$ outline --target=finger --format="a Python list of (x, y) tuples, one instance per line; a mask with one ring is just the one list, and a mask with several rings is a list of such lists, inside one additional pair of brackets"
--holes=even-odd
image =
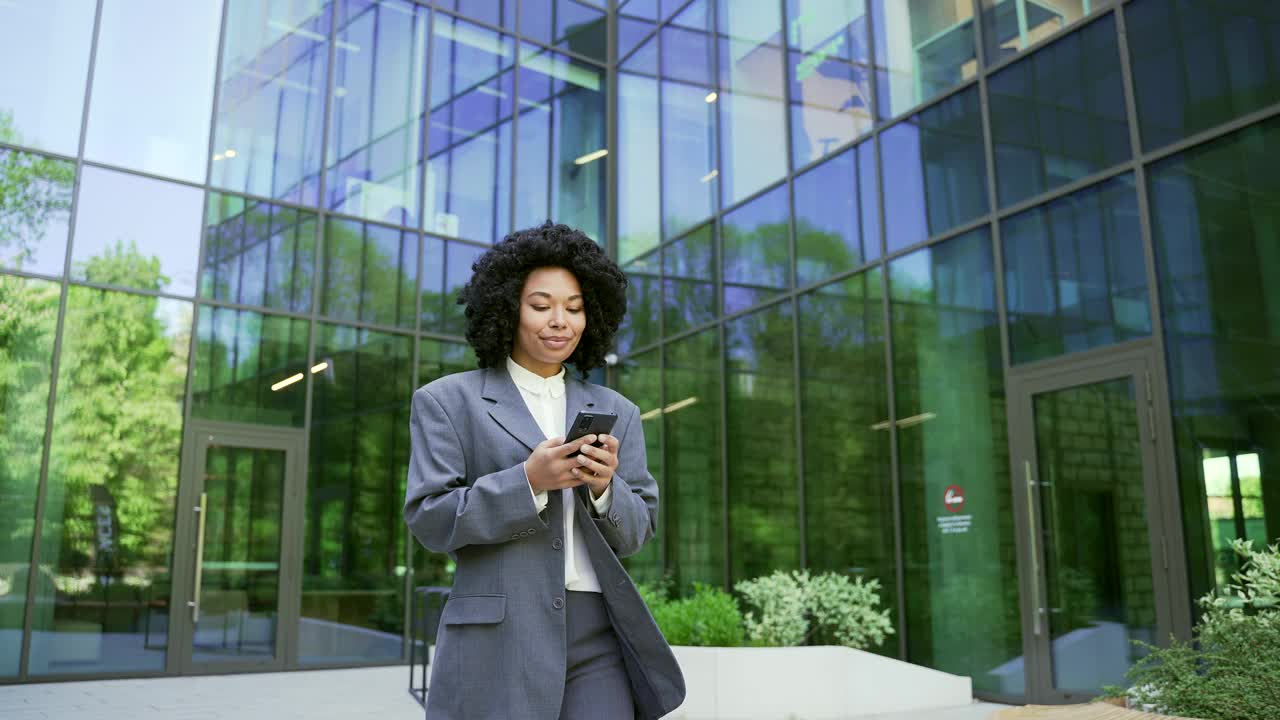
[(620, 440), (614, 436), (605, 434), (600, 436), (600, 440), (604, 443), (604, 447), (611, 453), (616, 454), (620, 445)]
[(557, 453), (563, 456), (566, 456), (571, 453), (580, 449), (585, 444), (589, 444), (595, 442), (595, 434), (589, 434), (570, 442), (562, 444), (556, 449)]
[(612, 468), (607, 465), (581, 454), (578, 458), (579, 464), (583, 467), (597, 475), (601, 475), (607, 473), (612, 472)]
[(556, 447), (563, 444), (566, 436), (557, 436), (555, 437), (549, 438), (538, 444), (535, 449), (549, 448)]

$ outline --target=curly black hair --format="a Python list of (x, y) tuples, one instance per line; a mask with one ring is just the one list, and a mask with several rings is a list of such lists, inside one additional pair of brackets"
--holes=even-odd
[(501, 367), (511, 352), (519, 320), (522, 290), (529, 274), (537, 268), (562, 267), (574, 275), (582, 290), (587, 323), (581, 339), (567, 362), (574, 365), (584, 377), (591, 370), (604, 365), (615, 335), (626, 312), (627, 277), (594, 241), (577, 229), (547, 220), (543, 225), (511, 233), (474, 261), (472, 278), (461, 290), (457, 303), (465, 305), (466, 337), (476, 353), (479, 367)]

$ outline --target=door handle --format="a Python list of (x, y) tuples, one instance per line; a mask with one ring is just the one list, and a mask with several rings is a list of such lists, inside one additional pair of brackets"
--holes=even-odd
[(200, 498), (200, 505), (193, 510), (198, 514), (197, 544), (193, 598), (188, 604), (192, 609), (192, 623), (198, 623), (199, 618), (202, 577), (202, 571), (206, 523), (207, 493), (202, 492)]
[(1031, 587), (1031, 606), (1033, 610), (1033, 629), (1034, 635), (1038, 636), (1042, 635), (1041, 618), (1045, 610), (1041, 606), (1039, 594), (1039, 582), (1040, 578), (1038, 550), (1038, 532), (1033, 495), (1035, 488), (1035, 482), (1032, 473), (1030, 460), (1024, 460), (1024, 470), (1027, 487), (1026, 491), (1030, 541), (1031, 569), (1030, 577)]

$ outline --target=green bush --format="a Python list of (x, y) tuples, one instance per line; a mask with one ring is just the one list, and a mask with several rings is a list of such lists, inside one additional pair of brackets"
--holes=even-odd
[(669, 643), (673, 645), (734, 647), (742, 645), (744, 637), (741, 611), (736, 600), (730, 595), (719, 589), (700, 584), (695, 584), (693, 595), (680, 599), (668, 599), (666, 591), (661, 588), (640, 584), (638, 588), (642, 597), (651, 610), (655, 620)]
[(809, 645), (840, 645), (857, 649), (875, 647), (893, 632), (889, 609), (880, 609), (879, 582), (875, 578), (865, 583), (862, 578), (852, 579), (845, 575), (830, 572), (812, 576), (806, 571), (778, 571), (769, 576), (740, 582), (735, 587), (751, 609), (744, 618), (747, 635), (753, 644), (786, 646)]
[(1232, 548), (1246, 561), (1225, 595), (1208, 595), (1199, 602), (1206, 612), (1195, 629), (1195, 643), (1173, 642), (1168, 649), (1145, 645), (1152, 653), (1138, 662), (1128, 676), (1134, 687), (1127, 692), (1131, 705), (1169, 714), (1213, 720), (1277, 720), (1280, 716), (1280, 605), (1280, 546), (1271, 546), (1268, 551), (1254, 552), (1249, 542), (1237, 541)]

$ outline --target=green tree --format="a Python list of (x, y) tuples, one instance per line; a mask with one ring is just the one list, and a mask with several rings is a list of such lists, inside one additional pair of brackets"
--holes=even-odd
[[(0, 264), (21, 268), (23, 264), (31, 259), (50, 221), (59, 214), (67, 213), (70, 209), (74, 179), (74, 164), (29, 153), (0, 149)], [(11, 112), (0, 111), (0, 143), (21, 144), (22, 139), (15, 129)]]

